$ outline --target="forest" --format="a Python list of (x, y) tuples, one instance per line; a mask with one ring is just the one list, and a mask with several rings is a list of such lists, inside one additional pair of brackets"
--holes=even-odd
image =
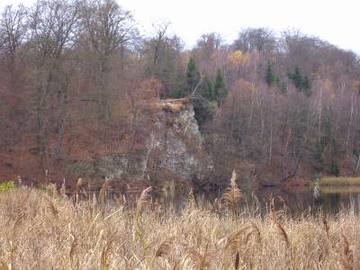
[[(0, 270), (23, 269), (185, 269), (297, 269), (360, 269), (360, 216), (360, 56), (297, 30), (274, 31), (268, 28), (240, 28), (236, 40), (226, 41), (221, 33), (203, 33), (192, 48), (180, 38), (184, 33), (173, 33), (171, 23), (166, 21), (155, 23), (151, 31), (143, 33), (134, 13), (125, 9), (114, 0), (36, 0), (32, 6), (7, 6), (0, 10)], [(319, 25), (322, 14), (326, 9), (319, 11)]]
[[(288, 30), (278, 33), (266, 28), (239, 28), (238, 39), (227, 44), (219, 33), (204, 33), (193, 48), (187, 48), (179, 36), (170, 32), (171, 23), (163, 22), (154, 25), (152, 33), (141, 33), (132, 13), (124, 9), (113, 0), (38, 0), (32, 7), (8, 6), (1, 11), (0, 26), (0, 180), (9, 180), (21, 176), (24, 182), (42, 182), (50, 174), (54, 180), (66, 177), (74, 182), (76, 178), (67, 171), (69, 162), (114, 153), (130, 155), (141, 148), (147, 135), (147, 122), (152, 116), (151, 108), (144, 107), (163, 100), (187, 99), (192, 104), (206, 154), (212, 161), (212, 173), (205, 181), (219, 184), (227, 181), (235, 168), (242, 181), (251, 183), (268, 179), (284, 182), (294, 180), (312, 179), (319, 176), (360, 176), (360, 57), (353, 52), (344, 50), (320, 39), (295, 30)], [(158, 173), (151, 176), (162, 178)]]

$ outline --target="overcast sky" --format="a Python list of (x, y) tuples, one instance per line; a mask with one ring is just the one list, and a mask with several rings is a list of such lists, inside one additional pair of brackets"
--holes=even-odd
[[(252, 0), (117, 0), (121, 6), (133, 12), (142, 32), (151, 33), (153, 23), (161, 21), (171, 21), (171, 32), (179, 35), (185, 42), (188, 48), (193, 46), (202, 33), (218, 32), (229, 42), (236, 38), (239, 31), (244, 28), (251, 27), (265, 27), (277, 31), (289, 29), (297, 29), (307, 34), (316, 36), (342, 48), (352, 50), (360, 54), (360, 0)], [(27, 6), (35, 0), (0, 0), (0, 7), (9, 4), (23, 3)]]

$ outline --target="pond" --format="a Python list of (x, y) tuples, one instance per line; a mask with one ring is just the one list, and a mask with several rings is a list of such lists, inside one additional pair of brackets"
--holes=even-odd
[[(346, 209), (350, 209), (356, 213), (359, 213), (360, 205), (360, 186), (328, 186), (319, 188), (319, 190), (314, 192), (314, 190), (310, 188), (298, 191), (290, 191), (277, 188), (260, 188), (255, 194), (259, 200), (262, 208), (262, 212), (266, 210), (271, 202), (274, 201), (276, 209), (285, 209), (292, 215), (300, 214), (306, 212), (317, 212), (319, 209), (328, 214), (336, 214), (341, 210)], [(253, 202), (254, 195), (248, 195), (246, 196), (248, 202)]]
[[(263, 187), (256, 190), (244, 187), (240, 187), (242, 191), (243, 196), (239, 203), (240, 212), (244, 211), (251, 214), (265, 214), (269, 212), (270, 208), (274, 205), (276, 210), (284, 210), (293, 217), (305, 214), (317, 214), (321, 210), (324, 214), (335, 215), (341, 210), (350, 210), (357, 214), (360, 212), (360, 185), (354, 186), (327, 186), (319, 187), (319, 190), (314, 192), (314, 188), (292, 189), (284, 189), (277, 187)], [(197, 202), (205, 206), (209, 206), (213, 209), (217, 208), (215, 201), (223, 202), (223, 189), (216, 192), (198, 194), (195, 196)], [(171, 199), (163, 201), (161, 200), (157, 202), (164, 203), (165, 208), (172, 205), (176, 211), (180, 213), (183, 208), (187, 205), (189, 198), (189, 193), (175, 192), (175, 196)], [(133, 194), (127, 194), (126, 201), (129, 207), (135, 207), (136, 201), (140, 195), (140, 192)], [(115, 197), (122, 198), (118, 193), (110, 193), (109, 196), (110, 201), (116, 202)], [(153, 202), (157, 201), (155, 196)]]

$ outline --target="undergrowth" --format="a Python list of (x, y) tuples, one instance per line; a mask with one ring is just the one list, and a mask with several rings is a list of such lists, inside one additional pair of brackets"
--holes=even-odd
[(189, 194), (188, 203), (180, 213), (170, 209), (166, 209), (152, 200), (150, 188), (144, 190), (139, 198), (135, 207), (129, 207), (125, 200), (107, 201), (108, 183), (104, 183), (101, 193), (98, 197), (89, 196), (87, 200), (76, 198), (68, 198), (60, 192), (56, 194), (24, 187), (0, 193), (0, 269), (187, 269), (352, 269), (360, 269), (360, 232), (358, 228), (360, 218), (351, 210), (343, 210), (338, 216), (326, 217), (320, 213), (313, 215), (304, 213), (301, 218), (293, 218), (282, 209), (275, 209), (274, 204), (270, 202), (266, 215), (260, 215), (256, 207), (241, 211), (237, 208), (237, 202), (242, 200), (242, 194), (236, 183), (236, 173), (222, 199), (213, 203), (197, 201), (193, 193)]

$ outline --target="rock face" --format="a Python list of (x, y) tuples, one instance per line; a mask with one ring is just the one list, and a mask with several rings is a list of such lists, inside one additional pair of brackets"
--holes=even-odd
[(203, 149), (202, 142), (202, 138), (196, 121), (194, 117), (194, 111), (191, 103), (185, 103), (182, 107), (178, 107), (177, 101), (172, 102), (175, 104), (174, 110), (168, 109), (172, 105), (171, 101), (164, 101), (162, 113), (155, 123), (155, 127), (147, 143), (148, 157), (151, 158), (151, 152), (155, 151), (160, 153), (159, 157), (160, 161), (159, 168), (166, 170), (184, 179), (191, 179), (195, 177), (197, 179), (203, 179), (208, 171), (212, 167)]
[(175, 100), (161, 100), (156, 103), (155, 112), (141, 124), (147, 126), (141, 148), (126, 154), (113, 153), (98, 157), (96, 159), (79, 161), (72, 164), (69, 169), (79, 175), (100, 176), (105, 176), (115, 179), (125, 179), (133, 180), (150, 178), (155, 181), (180, 179), (188, 181), (200, 181), (206, 178), (213, 167), (203, 148), (201, 135), (199, 131), (198, 125), (194, 117), (194, 112), (192, 104), (186, 99), (179, 99)]

